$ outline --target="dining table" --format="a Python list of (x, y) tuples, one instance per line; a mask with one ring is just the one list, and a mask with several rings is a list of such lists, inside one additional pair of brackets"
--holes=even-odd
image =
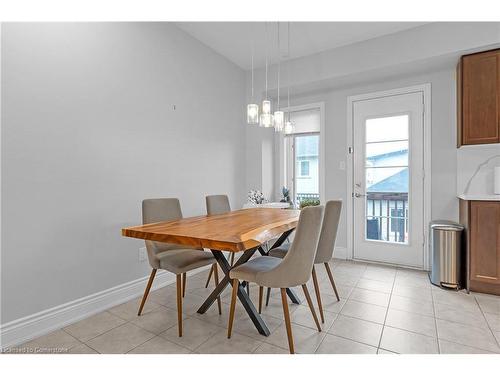
[[(222, 279), (196, 312), (200, 314), (205, 313), (221, 294), (228, 285), (232, 285), (229, 273), (231, 269), (247, 262), (258, 251), (261, 256), (267, 256), (271, 249), (281, 246), (295, 229), (298, 223), (300, 211), (289, 209), (261, 208), (252, 208), (232, 211), (225, 213), (213, 215), (205, 215), (130, 227), (121, 229), (123, 236), (152, 241), (185, 245), (190, 248), (200, 248), (211, 251), (224, 274)], [(247, 282), (243, 281), (238, 284), (237, 296), (259, 333), (268, 337), (271, 332), (252, 302), (246, 288)], [(232, 267), (221, 251), (242, 253)], [(293, 303), (300, 304), (300, 300), (293, 290), (288, 287), (287, 294)]]

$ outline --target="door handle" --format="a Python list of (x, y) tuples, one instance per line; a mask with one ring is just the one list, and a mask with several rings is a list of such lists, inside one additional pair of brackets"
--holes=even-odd
[(357, 198), (367, 196), (364, 194), (356, 193), (353, 195)]

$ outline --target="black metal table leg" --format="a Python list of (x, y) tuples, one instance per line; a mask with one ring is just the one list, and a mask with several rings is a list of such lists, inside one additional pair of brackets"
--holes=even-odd
[[(209, 296), (198, 310), (198, 313), (203, 314), (214, 303), (217, 298), (223, 291), (230, 281), (229, 274), (231, 267), (227, 260), (219, 250), (211, 250), (225, 275), (225, 276), (213, 292)], [(238, 297), (243, 306), (260, 334), (267, 336), (270, 336), (270, 331), (253, 304), (242, 283), (239, 283), (238, 288)], [(242, 256), (238, 260), (233, 267), (235, 267), (248, 261), (257, 250), (257, 247), (244, 252)]]

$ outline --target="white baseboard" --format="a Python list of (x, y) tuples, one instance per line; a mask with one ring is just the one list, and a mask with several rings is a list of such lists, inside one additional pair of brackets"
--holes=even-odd
[[(10, 347), (17, 345), (48, 333), (125, 302), (142, 295), (147, 284), (149, 276), (146, 276), (139, 279), (119, 285), (97, 293), (60, 305), (4, 324), (0, 326), (0, 348), (4, 349)], [(175, 282), (175, 275), (169, 272), (163, 271), (159, 271), (156, 276), (153, 285), (152, 290), (160, 288)], [(191, 275), (200, 272), (203, 268), (190, 272)]]
[(333, 254), (333, 257), (337, 259), (347, 260), (348, 259), (348, 255), (347, 248), (345, 247), (335, 247)]

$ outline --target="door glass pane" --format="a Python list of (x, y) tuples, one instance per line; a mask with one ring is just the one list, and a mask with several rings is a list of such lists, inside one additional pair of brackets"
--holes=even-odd
[(408, 223), (409, 211), (408, 196), (409, 190), (408, 139), (409, 117), (405, 116), (386, 117), (366, 120), (365, 169), (365, 191), (366, 239), (398, 243), (408, 243), (409, 229)]
[(403, 140), (408, 139), (408, 115), (400, 115), (396, 116), (367, 119), (366, 122), (366, 143), (375, 142), (386, 141)]
[(298, 204), (305, 199), (319, 199), (319, 135), (295, 136), (295, 200)]

